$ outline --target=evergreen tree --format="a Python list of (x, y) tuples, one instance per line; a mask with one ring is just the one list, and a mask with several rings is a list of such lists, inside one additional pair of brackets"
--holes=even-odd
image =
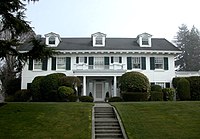
[(187, 26), (183, 24), (179, 27), (179, 31), (177, 33), (175, 44), (176, 42), (177, 46), (182, 52), (177, 58), (176, 62), (176, 66), (178, 66), (180, 71), (196, 71), (200, 70), (200, 35), (198, 29), (193, 26), (191, 30), (188, 30)]

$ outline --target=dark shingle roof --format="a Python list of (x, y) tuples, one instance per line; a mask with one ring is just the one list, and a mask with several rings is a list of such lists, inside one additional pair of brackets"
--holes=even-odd
[[(91, 38), (61, 38), (61, 40), (60, 44), (56, 47), (53, 47), (57, 50), (148, 50), (153, 51), (151, 50), (164, 51), (178, 51), (180, 50), (171, 43), (165, 39), (163, 38), (152, 38), (152, 43), (151, 47), (140, 47), (138, 43), (137, 42), (136, 38), (106, 38), (106, 46), (104, 47), (93, 47), (92, 44)], [(30, 44), (26, 44), (22, 46), (21, 46), (20, 50), (22, 51), (26, 51), (31, 49), (32, 46)], [(43, 37), (43, 41), (45, 40)]]

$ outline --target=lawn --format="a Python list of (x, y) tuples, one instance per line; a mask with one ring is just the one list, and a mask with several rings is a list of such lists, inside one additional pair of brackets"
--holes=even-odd
[(127, 133), (130, 139), (195, 139), (200, 138), (200, 101), (198, 102), (143, 102), (121, 103), (112, 103), (117, 109), (121, 117)]
[(10, 138), (14, 139), (18, 138), (21, 139), (25, 138), (44, 139), (87, 139), (91, 138), (91, 133), (92, 127), (91, 123), (92, 117), (91, 119), (92, 111), (92, 103), (9, 103), (0, 107), (0, 138), (4, 139), (5, 138)]

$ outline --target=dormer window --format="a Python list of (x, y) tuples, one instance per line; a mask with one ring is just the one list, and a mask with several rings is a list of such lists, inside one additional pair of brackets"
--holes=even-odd
[(96, 43), (94, 44), (98, 45), (102, 45), (104, 43), (102, 42), (103, 40), (101, 36), (97, 36), (96, 39)]
[(93, 34), (92, 35), (92, 46), (95, 47), (104, 47), (105, 45), (106, 34), (100, 33), (102, 32), (98, 32)]
[(149, 41), (148, 37), (143, 37), (142, 40), (142, 45), (149, 45)]
[(50, 37), (49, 38), (49, 44), (54, 44), (55, 46), (55, 38), (56, 37), (52, 36)]
[(143, 33), (139, 35), (138, 35), (137, 39), (137, 43), (138, 43), (140, 47), (151, 47), (151, 37), (153, 36), (147, 33)]

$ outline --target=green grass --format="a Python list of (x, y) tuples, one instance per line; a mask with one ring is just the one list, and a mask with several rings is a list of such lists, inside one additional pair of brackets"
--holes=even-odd
[(0, 138), (4, 139), (5, 138), (10, 138), (14, 139), (18, 138), (21, 139), (25, 138), (44, 139), (87, 139), (91, 138), (91, 133), (92, 127), (91, 123), (92, 117), (91, 119), (92, 111), (92, 103), (8, 103), (8, 104), (0, 107)]
[(200, 138), (200, 101), (198, 102), (148, 102), (116, 103), (112, 103), (117, 109), (121, 117), (126, 131), (129, 139), (195, 139)]

